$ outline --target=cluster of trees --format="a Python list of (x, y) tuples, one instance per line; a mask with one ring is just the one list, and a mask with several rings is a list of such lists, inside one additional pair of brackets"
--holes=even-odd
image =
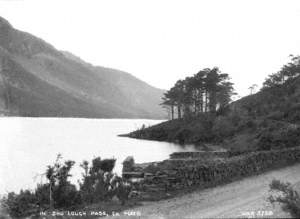
[(171, 115), (171, 119), (175, 119), (175, 114), (177, 114), (177, 118), (180, 118), (192, 115), (196, 115), (200, 113), (212, 112), (216, 112), (216, 110), (225, 106), (231, 101), (231, 97), (235, 94), (234, 92), (233, 83), (231, 82), (228, 74), (222, 73), (220, 71), (217, 67), (211, 69), (207, 68), (200, 71), (192, 77), (187, 77), (183, 80), (178, 80), (173, 87), (164, 94), (163, 101), (162, 105), (169, 110)]
[(128, 199), (132, 186), (129, 182), (125, 181), (120, 177), (112, 173), (112, 171), (115, 165), (115, 159), (101, 159), (97, 157), (93, 159), (91, 165), (89, 162), (85, 161), (80, 165), (84, 171), (82, 180), (79, 183), (79, 189), (73, 184), (69, 180), (71, 176), (70, 172), (75, 163), (74, 161), (69, 160), (62, 162), (62, 158), (59, 154), (54, 164), (48, 166), (45, 175), (48, 182), (43, 184), (38, 184), (36, 189), (34, 191), (28, 190), (21, 190), (18, 194), (11, 192), (1, 199), (0, 200), (1, 207), (13, 218), (22, 217), (38, 214), (42, 211), (57, 209), (72, 209), (77, 208), (83, 205), (95, 203), (112, 199), (114, 196), (118, 197), (122, 204)]
[[(201, 113), (215, 112), (219, 109), (224, 107), (232, 101), (231, 97), (236, 94), (234, 91), (233, 84), (230, 80), (229, 75), (221, 72), (217, 67), (211, 68), (213, 69), (207, 68), (202, 70), (191, 77), (187, 77), (183, 80), (178, 80), (173, 87), (164, 94), (162, 105), (167, 109), (170, 114), (171, 119), (187, 117), (193, 115), (197, 115)], [(291, 55), (291, 61), (282, 67), (279, 71), (268, 76), (268, 77), (263, 84), (262, 90), (282, 85), (286, 82), (291, 81), (300, 75), (300, 56), (295, 56)], [(249, 86), (250, 94), (253, 94), (257, 86), (256, 84)]]
[(263, 89), (273, 87), (284, 84), (285, 82), (298, 76), (300, 76), (300, 56), (296, 56), (290, 55), (292, 61), (282, 67), (277, 73), (274, 73), (268, 76), (268, 77), (263, 84)]

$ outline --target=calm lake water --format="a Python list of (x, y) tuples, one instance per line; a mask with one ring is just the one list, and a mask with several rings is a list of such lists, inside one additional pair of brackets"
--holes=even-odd
[(94, 157), (99, 156), (102, 158), (117, 158), (117, 163), (114, 172), (121, 173), (122, 166), (121, 163), (127, 156), (134, 156), (136, 163), (156, 161), (167, 159), (170, 153), (178, 151), (189, 151), (194, 150), (194, 146), (187, 146), (183, 148), (175, 144), (170, 143), (133, 139), (122, 137), (116, 135), (127, 133), (140, 127), (144, 124), (147, 126), (162, 122), (157, 120), (117, 119), (82, 119), (60, 118), (0, 118), (0, 194), (12, 191), (19, 191), (19, 189), (34, 188), (37, 183), (45, 182), (45, 178), (40, 175), (45, 172), (47, 165), (53, 164), (58, 153), (61, 153), (64, 159), (70, 159), (75, 161), (76, 163), (72, 171), (73, 176), (71, 181), (75, 183), (81, 178), (82, 169), (78, 165), (84, 160), (91, 161)]

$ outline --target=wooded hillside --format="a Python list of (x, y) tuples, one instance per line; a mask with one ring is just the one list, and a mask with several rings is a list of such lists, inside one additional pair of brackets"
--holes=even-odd
[[(300, 56), (293, 56), (290, 63), (286, 64), (277, 72), (269, 76), (265, 81), (261, 90), (255, 94), (247, 96), (229, 104), (231, 94), (233, 94), (232, 84), (227, 81), (223, 82), (229, 85), (227, 90), (224, 94), (226, 101), (222, 102), (218, 95), (218, 90), (216, 84), (222, 85), (222, 80), (215, 84), (213, 91), (199, 82), (198, 87), (205, 88), (203, 93), (194, 88), (194, 92), (189, 92), (192, 94), (200, 94), (200, 99), (193, 99), (194, 95), (190, 95), (187, 99), (183, 98), (183, 100), (194, 100), (194, 102), (182, 101), (182, 102), (170, 95), (177, 85), (165, 94), (164, 104), (172, 108), (183, 108), (184, 113), (179, 118), (146, 128), (144, 127), (127, 135), (131, 137), (163, 141), (176, 142), (182, 144), (194, 144), (209, 150), (211, 145), (239, 152), (244, 151), (266, 150), (292, 147), (300, 145)], [(216, 68), (206, 72), (217, 72)], [(200, 106), (200, 110), (194, 110), (199, 108), (191, 106)], [(185, 111), (187, 107), (190, 111)]]

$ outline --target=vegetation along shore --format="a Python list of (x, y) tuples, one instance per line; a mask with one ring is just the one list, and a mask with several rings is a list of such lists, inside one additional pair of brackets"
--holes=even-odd
[(171, 120), (162, 123), (151, 127), (144, 127), (125, 135), (134, 138), (174, 142), (185, 144), (193, 144), (198, 145), (200, 149), (210, 150), (210, 146), (216, 146), (234, 152), (243, 152), (265, 150), (278, 149), (296, 146), (300, 144), (300, 58), (299, 56), (292, 56), (290, 63), (286, 64), (276, 73), (270, 75), (265, 81), (260, 91), (232, 102), (231, 99), (234, 94), (233, 85), (229, 80), (229, 76), (220, 72), (219, 68), (205, 69), (200, 71), (192, 77), (180, 80), (169, 90), (164, 95), (163, 102), (163, 106), (167, 108), (170, 113)]

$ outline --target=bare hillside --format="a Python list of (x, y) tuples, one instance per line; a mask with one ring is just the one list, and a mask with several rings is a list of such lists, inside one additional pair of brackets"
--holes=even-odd
[(69, 53), (56, 50), (53, 46), (34, 36), (24, 32), (15, 29), (4, 19), (0, 17), (0, 109), (2, 114), (18, 116), (86, 117), (91, 118), (147, 118), (160, 119), (166, 116), (160, 105), (161, 97), (164, 91), (153, 87), (129, 74), (121, 71), (102, 67), (93, 66), (89, 64)]

